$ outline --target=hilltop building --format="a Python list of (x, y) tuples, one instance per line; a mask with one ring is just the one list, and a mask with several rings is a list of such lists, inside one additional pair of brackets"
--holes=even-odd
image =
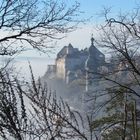
[(105, 65), (105, 55), (96, 48), (94, 44), (94, 39), (92, 36), (91, 40), (91, 44), (89, 48), (85, 48), (84, 50), (79, 50), (76, 48), (74, 48), (70, 43), (68, 46), (64, 46), (57, 55), (57, 57), (55, 61), (55, 65), (49, 65), (48, 68), (48, 73), (52, 73), (51, 72), (59, 79), (61, 79), (67, 83), (69, 83), (74, 80), (80, 77), (85, 76), (86, 80), (86, 90), (88, 90), (88, 86), (91, 84), (93, 79), (91, 78), (97, 78), (97, 74), (101, 68), (101, 67)]

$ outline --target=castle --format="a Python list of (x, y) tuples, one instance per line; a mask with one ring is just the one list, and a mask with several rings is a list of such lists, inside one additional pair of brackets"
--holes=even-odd
[(88, 77), (92, 75), (89, 73), (94, 73), (94, 76), (98, 73), (102, 66), (105, 66), (105, 55), (96, 48), (94, 44), (94, 39), (92, 36), (91, 40), (91, 44), (89, 48), (85, 48), (84, 50), (79, 50), (76, 48), (74, 48), (70, 43), (68, 46), (64, 46), (57, 55), (55, 62), (55, 65), (48, 65), (48, 69), (47, 73), (49, 73), (49, 77), (53, 72), (53, 76), (55, 73), (55, 76), (59, 79), (61, 79), (67, 83), (69, 83), (75, 79), (79, 78), (77, 77), (85, 76), (86, 78), (86, 85), (90, 84), (92, 82), (88, 79), (92, 79)]

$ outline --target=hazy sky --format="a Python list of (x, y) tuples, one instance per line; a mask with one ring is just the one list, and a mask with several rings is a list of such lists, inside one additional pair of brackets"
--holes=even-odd
[[(123, 12), (127, 12), (132, 10), (138, 6), (139, 4), (140, 6), (140, 0), (79, 0), (77, 1), (81, 3), (81, 8), (80, 6), (81, 11), (85, 11), (84, 12), (81, 16), (83, 17), (81, 18), (85, 18), (93, 16), (91, 20), (85, 24), (80, 25), (80, 27), (75, 31), (69, 34), (67, 34), (67, 37), (62, 40), (59, 40), (57, 44), (55, 49), (52, 50), (52, 53), (48, 53), (40, 56), (40, 53), (37, 53), (37, 51), (28, 51), (22, 54), (22, 56), (27, 57), (36, 57), (40, 58), (40, 59), (29, 59), (27, 58), (19, 59), (17, 65), (18, 69), (21, 69), (22, 72), (26, 74), (24, 74), (27, 78), (29, 75), (28, 62), (29, 60), (32, 66), (33, 70), (33, 71), (36, 77), (44, 75), (44, 74), (47, 69), (47, 63), (53, 60), (50, 58), (54, 58), (56, 57), (56, 53), (65, 45), (67, 45), (70, 43), (75, 47), (82, 48), (89, 47), (90, 43), (91, 33), (95, 38), (95, 40), (98, 34), (95, 30), (95, 25), (103, 22), (103, 20), (99, 15), (99, 14), (103, 8), (104, 7), (112, 7), (112, 16), (118, 15), (116, 14), (121, 11)], [(64, 0), (66, 1), (68, 5), (72, 4), (75, 0)], [(44, 58), (41, 59), (41, 57), (46, 57)]]
[[(55, 56), (55, 55), (64, 45), (68, 45), (70, 43), (75, 47), (82, 48), (89, 47), (91, 34), (96, 37), (97, 33), (94, 28), (96, 24), (100, 24), (103, 20), (99, 15), (104, 7), (110, 7), (112, 8), (111, 13), (113, 15), (117, 15), (118, 12), (126, 12), (130, 11), (140, 5), (140, 0), (77, 0), (80, 4), (80, 10), (84, 12), (81, 16), (83, 18), (87, 18), (92, 16), (91, 20), (84, 25), (80, 25), (80, 27), (75, 31), (66, 35), (68, 36), (66, 37), (62, 40), (56, 41), (58, 42), (55, 49), (52, 50), (52, 51), (54, 55), (51, 54), (51, 53), (45, 54), (47, 55), (41, 55), (47, 57), (48, 55), (49, 54), (49, 56)], [(40, 54), (35, 51), (28, 51), (23, 54), (23, 56), (31, 56), (40, 57), (40, 55)], [(68, 5), (70, 5), (76, 0), (65, 0)]]

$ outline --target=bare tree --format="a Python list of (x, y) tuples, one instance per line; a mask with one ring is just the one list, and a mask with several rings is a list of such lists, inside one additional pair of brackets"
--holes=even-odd
[(0, 139), (13, 139), (22, 140), (26, 139), (35, 140), (42, 140), (46, 139), (51, 140), (64, 140), (68, 139), (87, 140), (84, 127), (84, 122), (79, 112), (70, 109), (69, 105), (61, 99), (59, 100), (53, 92), (49, 90), (46, 84), (42, 85), (39, 79), (37, 83), (34, 79), (33, 73), (32, 75), (32, 79), (31, 83), (24, 82), (19, 81), (15, 76), (13, 77), (5, 71), (5, 74), (0, 74), (2, 80), (0, 86), (0, 93), (1, 91), (0, 98)]
[[(52, 91), (49, 92), (48, 88), (42, 86), (40, 82), (36, 83), (32, 74), (32, 84), (25, 82), (20, 82), (16, 76), (17, 75), (10, 74), (6, 67), (7, 67), (7, 63), (6, 66), (1, 68), (0, 73), (0, 134), (0, 138), (7, 139), (12, 139), (12, 138), (20, 140), (27, 139), (48, 139), (52, 140), (57, 139), (87, 139), (82, 129), (84, 125), (81, 125), (83, 121), (82, 118), (78, 112), (72, 112), (70, 108), (67, 104), (62, 101), (57, 102), (56, 96), (53, 96)], [(28, 48), (33, 48), (45, 52), (47, 48), (51, 47), (47, 44), (53, 39), (59, 39), (63, 37), (60, 33), (67, 33), (74, 30), (79, 22), (78, 18), (79, 10), (79, 3), (76, 2), (70, 7), (62, 1), (50, 0), (40, 1), (42, 0), (2, 0), (0, 3), (0, 56), (9, 55), (13, 55), (18, 53)], [(27, 108), (29, 104), (24, 102), (28, 99), (31, 104), (29, 112)]]
[[(42, 1), (40, 0), (2, 0), (0, 3), (0, 34), (1, 32), (0, 41), (0, 46), (1, 44), (0, 51), (1, 49), (0, 55), (12, 55), (26, 48), (28, 48), (32, 47), (41, 51), (45, 51), (45, 48), (50, 47), (47, 42), (51, 39), (61, 38), (64, 37), (60, 34), (62, 33), (66, 33), (73, 30), (76, 26), (74, 26), (78, 23), (79, 3), (75, 3), (70, 7), (67, 6), (63, 1), (49, 0)], [(57, 36), (59, 33), (59, 37)]]
[(27, 121), (27, 116), (24, 102), (23, 97), (23, 93), (19, 84), (19, 81), (13, 77), (12, 79), (11, 77), (8, 70), (7, 72), (4, 68), (4, 71), (0, 72), (0, 80), (1, 78), (0, 85), (0, 137), (7, 140), (11, 138), (11, 137), (21, 140), (24, 136), (26, 139), (26, 135)]
[(41, 139), (48, 139), (52, 140), (57, 139), (63, 140), (70, 139), (80, 139), (87, 140), (87, 138), (84, 132), (84, 122), (83, 122), (81, 114), (78, 112), (70, 109), (69, 105), (62, 100), (64, 99), (58, 100), (55, 94), (52, 94), (52, 91), (49, 91), (48, 87), (47, 89), (47, 85), (42, 86), (40, 81), (39, 80), (37, 84), (33, 79), (32, 84), (33, 88), (29, 88), (29, 92), (30, 93), (26, 94), (31, 101), (31, 104), (33, 109), (35, 113), (36, 114), (32, 113), (32, 116), (35, 120), (34, 132), (39, 132)]
[[(109, 113), (104, 113), (103, 117), (98, 120), (93, 121), (93, 126), (100, 128), (100, 135), (102, 132), (105, 126), (105, 130), (104, 137), (108, 138), (115, 139), (114, 134), (115, 129), (117, 136), (121, 139), (126, 139), (128, 131), (130, 136), (135, 137), (132, 139), (139, 140), (138, 131), (140, 127), (138, 122), (140, 118), (138, 108), (139, 108), (140, 88), (140, 76), (139, 57), (140, 59), (139, 50), (140, 39), (139, 36), (139, 28), (140, 22), (139, 17), (140, 15), (139, 8), (131, 13), (124, 14), (120, 13), (118, 17), (115, 18), (109, 17), (109, 9), (104, 9), (103, 13), (106, 21), (105, 25), (101, 25), (99, 29), (100, 31), (100, 38), (98, 44), (103, 47), (108, 51), (109, 55), (113, 55), (115, 57), (110, 59), (110, 63), (108, 68), (108, 72), (103, 73), (99, 73), (99, 74), (107, 85), (105, 86), (104, 91), (101, 91), (103, 96), (105, 93), (108, 98), (99, 106)], [(127, 99), (120, 98), (120, 93), (122, 93), (122, 96), (127, 98)], [(119, 102), (121, 102), (122, 100), (123, 106), (121, 108)], [(120, 111), (115, 110), (115, 104)], [(119, 128), (118, 125), (122, 122), (122, 127)], [(108, 112), (110, 109), (114, 109), (114, 112), (111, 111), (110, 113)], [(119, 115), (112, 116), (115, 113), (119, 113)], [(124, 108), (124, 112), (121, 116), (121, 112)], [(128, 129), (131, 125), (132, 129)], [(136, 102), (134, 106), (134, 101)], [(132, 106), (130, 107), (130, 103)], [(135, 110), (134, 108), (135, 105)], [(135, 126), (134, 124), (135, 121)]]

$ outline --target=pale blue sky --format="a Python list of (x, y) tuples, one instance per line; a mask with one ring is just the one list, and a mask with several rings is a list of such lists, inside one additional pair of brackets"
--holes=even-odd
[(81, 5), (81, 10), (82, 10), (86, 13), (83, 15), (88, 16), (93, 16), (94, 21), (97, 22), (99, 22), (96, 20), (100, 20), (99, 19), (97, 14), (99, 14), (103, 8), (104, 7), (111, 7), (112, 10), (111, 11), (113, 15), (114, 15), (121, 11), (124, 12), (128, 12), (137, 7), (138, 6), (140, 6), (140, 0), (78, 0), (78, 1)]
[(103, 6), (108, 7), (112, 7), (114, 11), (117, 11), (121, 9), (122, 10), (126, 10), (126, 11), (130, 10), (135, 7), (140, 4), (140, 1), (138, 0), (78, 0), (79, 3), (81, 3), (81, 9), (83, 9), (90, 14), (96, 12), (100, 11)]
[[(84, 12), (81, 16), (83, 18), (87, 18), (92, 16), (92, 18), (89, 23), (88, 21), (86, 24), (87, 25), (81, 25), (82, 28), (77, 30), (76, 31), (66, 35), (68, 36), (62, 40), (58, 41), (57, 48), (52, 51), (57, 53), (64, 45), (68, 45), (70, 42), (75, 47), (84, 48), (89, 46), (90, 44), (90, 37), (93, 32), (93, 34), (95, 37), (97, 33), (95, 33), (94, 28), (95, 25), (102, 22), (104, 20), (98, 15), (103, 9), (103, 7), (110, 7), (112, 8), (111, 13), (113, 16), (117, 15), (120, 11), (123, 12), (127, 12), (131, 11), (138, 6), (140, 6), (140, 0), (77, 0), (80, 4), (80, 10)], [(24, 53), (23, 56), (35, 56), (40, 57), (40, 53), (30, 51)], [(68, 6), (74, 3), (75, 0), (64, 0), (67, 4)], [(46, 57), (48, 56), (48, 54), (46, 55), (41, 55)], [(52, 55), (50, 54), (49, 54), (50, 57)]]
[(92, 12), (93, 10), (98, 11), (96, 10), (101, 10), (99, 9), (103, 7), (101, 6), (113, 6), (113, 8), (117, 9), (115, 10), (120, 9), (124, 10), (129, 10), (135, 7), (137, 5), (135, 4), (140, 4), (140, 1), (138, 0), (78, 0), (79, 3), (81, 3), (81, 8), (85, 9), (86, 10), (90, 10), (87, 12)]

